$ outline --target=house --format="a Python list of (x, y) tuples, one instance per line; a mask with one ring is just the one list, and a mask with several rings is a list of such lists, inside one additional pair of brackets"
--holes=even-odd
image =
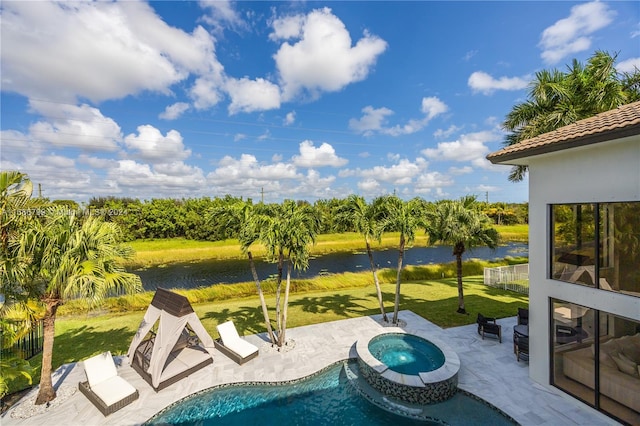
[(538, 136), (487, 155), (493, 164), (524, 165), (529, 167), (530, 345), (530, 378), (546, 387), (555, 387), (610, 417), (627, 424), (640, 424), (640, 284), (640, 102), (635, 102)]

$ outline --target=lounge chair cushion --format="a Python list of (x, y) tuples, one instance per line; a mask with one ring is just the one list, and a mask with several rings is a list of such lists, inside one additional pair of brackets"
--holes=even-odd
[(90, 358), (83, 361), (86, 374), (91, 390), (99, 384), (117, 376), (117, 370), (110, 351), (108, 351)]
[(232, 321), (228, 321), (217, 326), (218, 333), (219, 333), (223, 343), (227, 347), (227, 341), (231, 342), (231, 341), (235, 340), (240, 339), (239, 335)]
[(232, 321), (228, 321), (217, 326), (218, 331), (223, 345), (230, 350), (234, 352), (241, 357), (245, 358), (259, 351), (258, 348), (254, 345), (240, 338)]
[(91, 390), (95, 394), (108, 406), (112, 405), (135, 393), (136, 389), (133, 386), (120, 376), (115, 376), (101, 382), (95, 386), (91, 386)]
[(257, 352), (258, 352), (258, 348), (254, 345), (242, 339), (238, 338), (237, 340), (234, 340), (228, 343), (225, 340), (223, 343), (226, 347), (240, 356), (240, 357), (245, 358)]

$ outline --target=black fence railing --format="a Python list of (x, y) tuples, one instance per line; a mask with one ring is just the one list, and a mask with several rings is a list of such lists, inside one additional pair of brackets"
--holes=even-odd
[[(38, 354), (43, 350), (44, 330), (44, 319), (31, 321), (31, 326), (26, 334), (21, 337), (12, 345), (5, 341), (4, 333), (2, 336), (2, 357), (16, 357), (24, 359), (28, 359)], [(13, 327), (15, 331), (23, 329), (25, 324), (23, 323), (18, 323), (14, 324), (9, 324), (8, 327)]]

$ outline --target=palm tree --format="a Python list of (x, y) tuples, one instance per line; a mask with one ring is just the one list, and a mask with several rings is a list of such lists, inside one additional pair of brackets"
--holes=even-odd
[(426, 227), (424, 212), (424, 201), (418, 198), (407, 201), (404, 201), (394, 195), (389, 196), (383, 196), (374, 200), (374, 207), (379, 223), (379, 232), (386, 232), (391, 231), (400, 233), (400, 237), (398, 249), (399, 253), (395, 294), (394, 303), (394, 312), (392, 323), (397, 325), (400, 298), (401, 292), (401, 275), (403, 264), (403, 259), (406, 246), (412, 244), (415, 238), (416, 229)]
[[(633, 74), (621, 74), (617, 72), (614, 65), (618, 54), (612, 55), (603, 51), (596, 51), (588, 60), (586, 66), (575, 60), (566, 72), (555, 70), (543, 70), (536, 73), (535, 78), (530, 84), (528, 99), (514, 106), (503, 123), (503, 128), (509, 132), (505, 140), (505, 145), (512, 145), (577, 121), (640, 99), (640, 73), (637, 69)], [(527, 166), (514, 166), (509, 177), (509, 181), (520, 181), (525, 177)]]
[(492, 222), (490, 218), (480, 211), (475, 197), (468, 196), (454, 201), (448, 200), (437, 203), (434, 210), (429, 215), (430, 219), (427, 232), (431, 244), (439, 242), (453, 247), (453, 255), (456, 259), (458, 294), (458, 313), (466, 314), (464, 299), (462, 277), (462, 256), (467, 249), (480, 245), (484, 245), (494, 249), (498, 244), (498, 233), (492, 226)]
[(208, 223), (223, 224), (229, 233), (236, 235), (241, 245), (241, 249), (248, 257), (252, 273), (261, 305), (268, 336), (272, 344), (276, 344), (276, 339), (273, 332), (269, 315), (260, 279), (258, 277), (250, 247), (258, 238), (258, 216), (259, 208), (255, 206), (249, 201), (236, 200), (223, 206), (212, 209), (207, 212), (206, 219)]
[(126, 272), (119, 264), (120, 260), (132, 257), (134, 251), (129, 247), (120, 244), (120, 229), (113, 223), (104, 222), (99, 218), (92, 216), (82, 219), (66, 209), (48, 208), (45, 223), (33, 228), (21, 237), (21, 253), (30, 253), (33, 257), (34, 275), (45, 284), (39, 300), (45, 305), (43, 351), (40, 387), (35, 404), (44, 404), (57, 397), (52, 384), (52, 361), (56, 314), (58, 308), (68, 299), (83, 298), (93, 305), (98, 304), (107, 296), (124, 292), (136, 292), (142, 289), (140, 279), (137, 275)]
[(0, 294), (3, 294), (7, 303), (24, 302), (32, 295), (33, 286), (28, 284), (28, 270), (30, 263), (30, 255), (19, 255), (19, 237), (37, 222), (43, 219), (44, 208), (46, 204), (42, 199), (32, 199), (33, 186), (27, 175), (16, 171), (1, 171), (0, 176)]
[(337, 208), (335, 212), (335, 221), (344, 227), (352, 229), (359, 233), (364, 237), (366, 249), (377, 293), (378, 300), (383, 321), (388, 322), (384, 306), (381, 288), (377, 274), (377, 269), (374, 262), (370, 241), (373, 239), (380, 241), (381, 236), (376, 217), (375, 210), (372, 204), (367, 204), (364, 197), (353, 194), (348, 197), (346, 201)]
[[(267, 251), (267, 260), (278, 263), (278, 278), (276, 288), (276, 311), (277, 335), (277, 346), (282, 347), (286, 342), (286, 330), (288, 301), (290, 290), (291, 269), (307, 269), (310, 252), (309, 245), (314, 243), (321, 224), (320, 218), (316, 210), (307, 203), (297, 203), (291, 200), (285, 200), (281, 205), (274, 204), (263, 207), (259, 215), (255, 217), (255, 228), (258, 235), (258, 239), (265, 247)], [(285, 261), (287, 265), (287, 272), (284, 301), (280, 301), (282, 273)]]

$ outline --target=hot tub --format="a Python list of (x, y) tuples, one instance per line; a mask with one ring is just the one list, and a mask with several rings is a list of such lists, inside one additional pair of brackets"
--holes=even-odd
[(383, 332), (369, 339), (359, 340), (356, 344), (360, 372), (370, 385), (385, 395), (407, 402), (415, 404), (428, 404), (443, 401), (453, 396), (457, 392), (458, 375), (460, 364), (457, 354), (444, 343), (414, 335), (400, 332)]

